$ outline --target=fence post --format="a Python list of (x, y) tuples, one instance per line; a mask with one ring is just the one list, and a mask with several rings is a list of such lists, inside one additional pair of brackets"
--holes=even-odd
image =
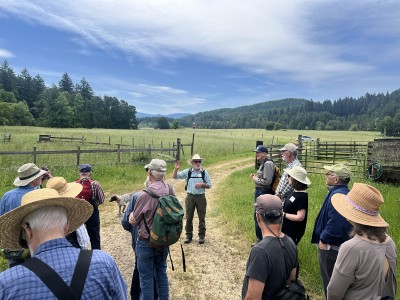
[(232, 149), (233, 154), (235, 151), (235, 142), (233, 142)]
[(333, 160), (333, 164), (335, 164), (336, 158), (336, 142), (334, 142), (334, 147)]
[(320, 158), (320, 138), (317, 138), (316, 145), (316, 157), (318, 161)]
[(37, 160), (36, 146), (34, 146), (33, 149), (33, 163), (36, 164)]
[(302, 135), (298, 135), (298, 140), (297, 138), (298, 144), (298, 149), (299, 147), (298, 156), (298, 160), (301, 161), (302, 157), (302, 152), (303, 146), (302, 139)]
[(122, 145), (118, 144), (117, 145), (117, 164), (120, 164), (120, 156), (121, 152), (120, 151), (120, 146)]
[[(258, 163), (257, 156), (256, 154), (255, 159), (255, 168), (257, 171), (261, 163), (259, 161)], [(260, 140), (256, 141), (256, 148), (257, 150), (257, 146), (262, 145), (263, 145), (263, 141), (258, 141)]]
[(78, 146), (77, 149), (77, 166), (81, 165), (80, 164), (80, 146)]
[(191, 151), (191, 156), (195, 155), (194, 154), (194, 144), (195, 136), (194, 132), (192, 136)]
[(151, 156), (152, 151), (151, 146), (152, 148), (151, 144), (148, 144), (148, 156), (151, 161), (152, 154)]
[(180, 155), (181, 143), (181, 139), (179, 138), (177, 138), (177, 148), (176, 159), (177, 161), (180, 160)]

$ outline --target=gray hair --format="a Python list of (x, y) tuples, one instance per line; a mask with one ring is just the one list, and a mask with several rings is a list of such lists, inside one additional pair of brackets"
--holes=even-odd
[(158, 180), (163, 180), (165, 178), (166, 174), (166, 172), (163, 172), (154, 170), (150, 170), (151, 174), (154, 178), (155, 180), (160, 181)]
[(42, 231), (46, 231), (55, 229), (64, 230), (64, 229), (68, 222), (68, 218), (67, 211), (64, 207), (58, 206), (48, 206), (36, 210), (30, 213), (23, 218), (22, 224), (29, 223), (30, 228), (35, 230)]

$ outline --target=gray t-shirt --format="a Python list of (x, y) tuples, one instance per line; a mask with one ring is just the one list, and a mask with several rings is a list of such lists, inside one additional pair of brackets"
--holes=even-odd
[[(246, 272), (243, 283), (242, 294), (243, 300), (247, 294), (249, 277), (265, 283), (262, 299), (272, 299), (273, 295), (277, 293), (280, 289), (284, 288), (289, 277), (291, 270), (297, 266), (297, 249), (293, 241), (285, 235), (281, 240), (284, 247), (284, 251), (277, 237), (265, 237), (251, 249), (251, 251), (246, 268)], [(287, 254), (284, 256), (283, 251)]]

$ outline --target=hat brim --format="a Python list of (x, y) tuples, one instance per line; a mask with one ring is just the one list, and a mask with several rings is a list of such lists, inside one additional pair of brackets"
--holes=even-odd
[(75, 197), (82, 191), (83, 187), (81, 184), (74, 182), (70, 182), (72, 183), (67, 183), (67, 187), (68, 187), (66, 191), (64, 192), (59, 193), (60, 196), (65, 197), (69, 197), (73, 198)]
[(25, 186), (27, 185), (34, 180), (44, 175), (44, 174), (48, 172), (44, 170), (39, 170), (41, 171), (37, 174), (36, 175), (24, 180), (20, 180), (20, 178), (18, 177), (16, 177), (13, 183), (16, 186)]
[(20, 206), (8, 212), (0, 217), (0, 247), (11, 250), (15, 250), (22, 249), (18, 241), (21, 230), (21, 223), (25, 216), (34, 211), (41, 208), (51, 206), (59, 206), (64, 207), (67, 211), (69, 226), (68, 230), (66, 234), (73, 232), (86, 221), (93, 214), (93, 208), (91, 204), (85, 200), (68, 197), (60, 197), (56, 198), (51, 198), (37, 201)]
[(307, 176), (306, 177), (305, 179), (301, 179), (295, 176), (295, 174), (291, 174), (291, 172), (289, 172), (293, 169), (284, 169), (284, 172), (288, 173), (289, 175), (297, 181), (304, 184), (308, 186), (308, 187), (311, 186), (311, 182)]
[(331, 201), (334, 208), (344, 217), (348, 220), (360, 224), (375, 227), (389, 227), (389, 224), (381, 217), (379, 213), (374, 216), (363, 213), (355, 209), (346, 199), (346, 195), (337, 193), (332, 196)]
[[(188, 159), (187, 162), (189, 165), (192, 165), (192, 161), (195, 159)], [(205, 160), (204, 158), (199, 158), (201, 159), (197, 159), (195, 160), (200, 160), (202, 164)]]

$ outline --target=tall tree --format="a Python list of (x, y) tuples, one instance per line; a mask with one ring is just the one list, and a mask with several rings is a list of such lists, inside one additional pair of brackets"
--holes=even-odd
[(0, 89), (3, 89), (8, 92), (13, 92), (15, 95), (17, 92), (17, 88), (16, 90), (17, 82), (17, 78), (12, 68), (11, 68), (6, 60), (4, 60), (4, 61), (0, 68)]
[(58, 86), (61, 92), (67, 92), (71, 94), (73, 93), (74, 89), (74, 85), (72, 80), (66, 72), (62, 75), (62, 77), (59, 82)]

